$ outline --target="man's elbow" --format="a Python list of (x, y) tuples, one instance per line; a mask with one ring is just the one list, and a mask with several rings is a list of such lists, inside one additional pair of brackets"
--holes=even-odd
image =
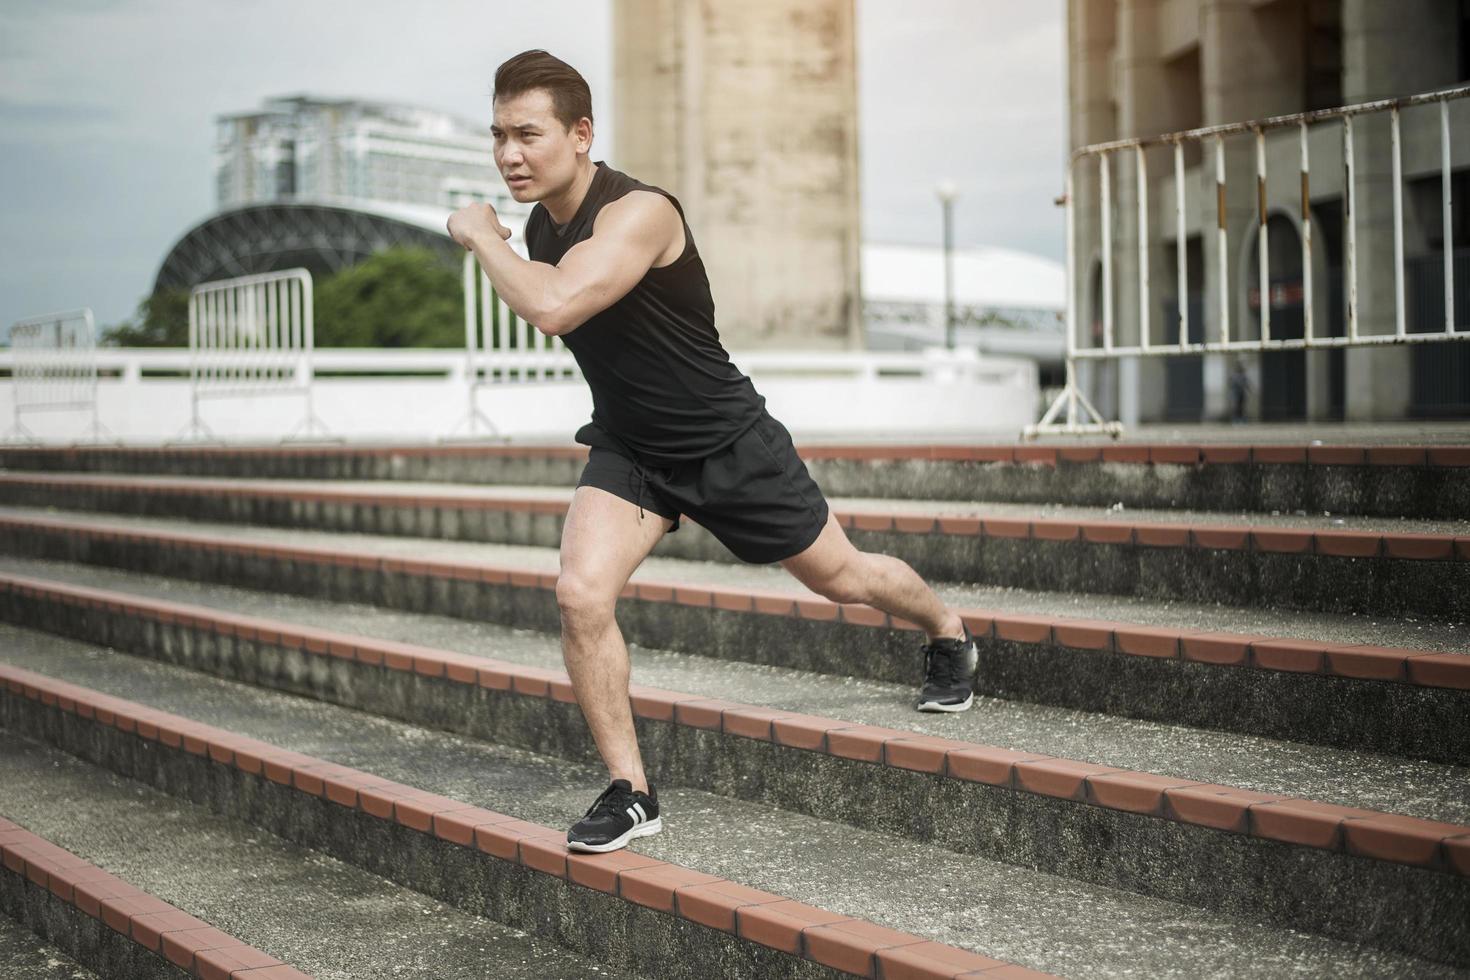
[(575, 328), (578, 324), (571, 323), (567, 316), (559, 311), (547, 311), (534, 321), (536, 329), (547, 336), (554, 337), (560, 336)]
[(561, 336), (581, 326), (589, 318), (568, 304), (559, 304), (554, 306), (549, 306), (540, 312), (540, 316), (534, 322), (538, 330), (549, 336)]

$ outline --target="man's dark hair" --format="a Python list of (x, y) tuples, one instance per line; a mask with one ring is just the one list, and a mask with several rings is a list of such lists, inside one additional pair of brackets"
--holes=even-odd
[(522, 52), (500, 65), (496, 72), (492, 99), (510, 98), (538, 89), (547, 91), (551, 96), (556, 117), (567, 129), (571, 129), (580, 118), (593, 119), (590, 89), (582, 75), (574, 68), (543, 50), (537, 49)]

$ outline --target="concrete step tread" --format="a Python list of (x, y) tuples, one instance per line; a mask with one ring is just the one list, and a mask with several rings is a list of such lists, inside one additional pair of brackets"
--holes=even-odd
[[(1470, 556), (1470, 517), (1460, 521), (1321, 514), (1270, 514), (1066, 505), (887, 498), (828, 497), (830, 505), (846, 525), (871, 530), (896, 530), (922, 534), (932, 530), (971, 533), (961, 518), (987, 518), (994, 521), (1036, 523), (1055, 530), (1077, 523), (1148, 529), (1159, 525), (1200, 527), (1215, 547), (1235, 546), (1221, 543), (1229, 532), (1253, 529), (1322, 531), (1328, 536), (1349, 533), (1395, 538), (1400, 536), (1467, 537), (1467, 550), (1461, 557)], [(213, 493), (241, 496), (264, 495), (318, 500), (411, 503), (416, 506), (487, 506), (562, 513), (574, 490), (570, 487), (540, 486), (508, 486), (438, 482), (274, 479), (252, 480), (223, 477), (147, 476), (122, 473), (69, 473), (57, 471), (0, 472), (0, 485), (101, 487), (175, 493)], [(931, 518), (934, 526), (925, 528), (920, 518)], [(938, 524), (942, 517), (952, 520), (949, 526)]]
[[(743, 919), (748, 911), (814, 926), (802, 935), (805, 957), (862, 976), (873, 977), (873, 955), (881, 962), (892, 956), (906, 964), (905, 974), (924, 980), (993, 974), (1013, 965), (877, 924), (867, 918), (794, 902), (783, 894), (762, 891), (655, 857), (640, 860), (632, 854), (572, 855), (567, 852), (564, 829), (521, 819), (514, 812), (490, 810), (425, 789), (419, 780), (404, 782), (264, 741), (87, 688), (24, 671), (24, 677), (95, 711), (111, 714), (113, 726), (167, 746), (182, 741), (223, 765), (258, 774), (311, 796), (320, 797), (465, 846), (475, 846), (532, 870), (560, 877), (715, 928), (737, 929), (744, 940), (770, 945), (756, 927), (747, 932)], [(865, 947), (869, 961), (859, 969), (844, 965)], [(710, 921), (728, 913), (734, 921), (727, 928)], [(820, 946), (835, 945), (835, 955), (825, 955)]]
[(0, 806), (18, 823), (160, 899), (207, 920), (218, 929), (272, 951), (322, 980), (382, 976), (385, 969), (402, 978), (482, 978), (489, 975), (515, 980), (628, 976), (515, 930), (466, 913), (317, 852), (291, 844), (244, 823), (123, 778), (56, 749), (0, 731)]
[[(20, 823), (0, 815), (0, 853), (5, 871), (15, 876), (14, 881), (31, 883), (62, 905), (101, 922), (119, 936), (195, 977), (212, 980), (243, 970), (259, 976), (259, 980), (311, 980), (310, 976), (160, 897), (123, 876), (115, 875), (67, 846), (52, 839), (52, 829), (44, 820), (39, 833)], [(49, 769), (63, 765), (61, 756), (0, 732), (5, 762), (17, 762), (39, 750), (51, 757), (32, 767), (45, 779)], [(8, 795), (1, 803), (7, 813), (32, 815), (31, 805), (43, 802), (28, 794), (24, 801)], [(93, 818), (112, 829), (112, 810), (105, 808)], [(13, 794), (23, 782), (7, 775), (6, 785)], [(139, 839), (133, 838), (125, 846), (134, 857)], [(221, 857), (215, 850), (201, 866), (214, 866), (208, 859)]]
[[(1147, 775), (1233, 788), (1276, 798), (1294, 798), (1470, 826), (1470, 768), (1188, 727), (982, 696), (968, 713), (936, 715), (913, 711), (913, 700), (922, 669), (916, 643), (914, 654), (915, 683), (907, 686), (630, 647), (636, 686), (800, 715), (809, 731), (818, 732), (821, 721), (954, 741), (956, 750), (976, 746)], [(464, 666), (516, 665), (564, 678), (559, 641), (545, 634), (381, 608), (184, 582), (160, 577), (55, 564), (33, 581), (48, 587), (63, 583), (106, 591), (95, 598), (118, 602), (140, 599), (161, 603), (173, 614), (205, 617), (220, 611), (234, 627), (300, 632), (318, 647), (357, 651), (379, 640), (377, 662), (397, 644), (404, 655), (465, 661)], [(29, 631), (0, 625), (0, 636), (34, 637)], [(651, 695), (650, 712), (670, 699)], [(863, 734), (867, 740), (880, 738), (880, 730)], [(410, 660), (402, 669), (418, 669)]]
[[(1309, 641), (1342, 646), (1364, 645), (1429, 653), (1470, 653), (1470, 642), (1463, 624), (1433, 620), (1237, 607), (1097, 594), (1035, 591), (1016, 588), (933, 582), (936, 593), (951, 606), (1015, 616), (1036, 616), (1147, 628)], [(314, 552), (406, 561), (464, 563), (478, 566), (521, 570), (530, 575), (555, 576), (560, 562), (555, 548), (275, 528), (160, 518), (0, 506), (0, 518), (115, 533), (180, 535), (234, 545), (246, 544), (310, 549)], [(632, 582), (709, 589), (754, 590), (826, 604), (780, 568), (650, 556), (634, 574)]]
[[(639, 842), (638, 852), (759, 889), (766, 887), (841, 915), (867, 918), (923, 937), (1064, 975), (1279, 975), (1281, 968), (1341, 976), (1388, 976), (1406, 972), (1448, 974), (1433, 964), (1006, 866), (685, 788), (665, 787), (659, 792), (669, 826), (665, 833)], [(324, 704), (224, 682), (183, 670), (53, 639), (46, 674), (158, 708), (307, 756), (282, 755), (279, 765), (298, 772), (324, 759), (436, 794), (410, 806), (405, 822), (466, 803), (553, 827), (565, 826), (600, 788), (603, 776), (589, 768), (409, 726)], [(184, 737), (213, 737), (196, 725)], [(556, 851), (538, 846), (533, 850), (550, 858)]]
[(0, 914), (0, 975), (9, 980), (99, 980), (97, 974), (83, 966), (59, 948), (9, 916)]

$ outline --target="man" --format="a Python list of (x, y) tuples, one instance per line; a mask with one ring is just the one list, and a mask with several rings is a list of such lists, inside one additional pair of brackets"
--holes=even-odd
[(567, 835), (571, 850), (612, 851), (662, 828), (656, 792), (646, 781), (630, 710), (628, 653), (613, 614), (616, 601), (631, 575), (664, 534), (676, 530), (682, 514), (702, 525), (747, 563), (779, 563), (807, 587), (836, 602), (868, 604), (919, 625), (927, 633), (925, 680), (917, 707), (926, 711), (961, 711), (971, 706), (977, 648), (958, 614), (945, 607), (908, 565), (892, 557), (858, 552), (848, 540), (795, 451), (787, 430), (768, 414), (750, 380), (731, 364), (715, 330), (713, 302), (702, 262), (676, 199), (589, 158), (593, 134), (590, 90), (578, 71), (543, 51), (527, 51), (502, 64), (495, 75), (493, 135), (496, 165), (517, 202), (538, 202), (525, 225), (530, 262), (505, 243), (510, 234), (487, 203), (464, 207), (447, 221), (450, 235), (474, 254), (504, 302), (543, 333), (561, 337), (576, 358), (594, 396), (593, 420), (575, 435), (591, 451), (564, 523), (557, 590), (565, 666), (612, 783)]

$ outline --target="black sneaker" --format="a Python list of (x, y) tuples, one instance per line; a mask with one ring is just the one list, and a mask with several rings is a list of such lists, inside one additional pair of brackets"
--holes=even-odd
[(599, 853), (611, 851), (625, 847), (632, 839), (657, 834), (662, 828), (655, 786), (650, 784), (648, 794), (633, 790), (628, 780), (616, 779), (597, 799), (582, 818), (567, 833), (568, 850)]
[(925, 680), (916, 707), (921, 712), (959, 712), (967, 709), (973, 704), (973, 683), (978, 669), (978, 649), (966, 626), (963, 639), (941, 639), (925, 644), (922, 649), (925, 656)]

